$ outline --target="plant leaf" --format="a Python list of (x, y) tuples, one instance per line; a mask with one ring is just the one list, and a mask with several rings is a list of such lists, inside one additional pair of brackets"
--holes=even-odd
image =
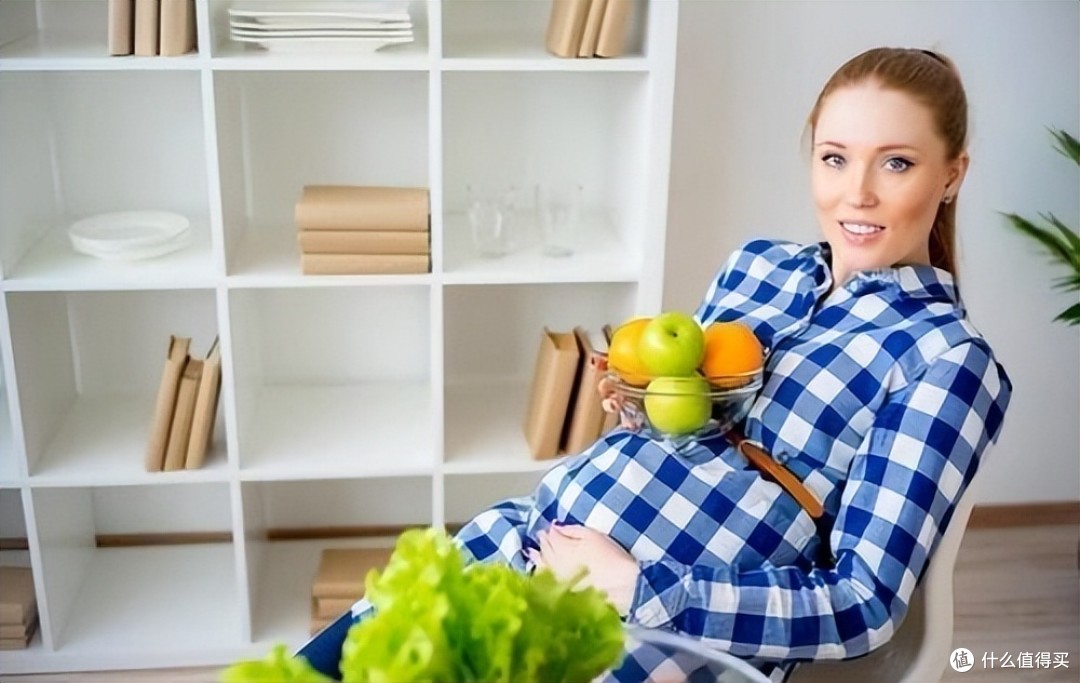
[(1060, 261), (1066, 265), (1072, 266), (1075, 258), (1071, 252), (1069, 243), (1055, 232), (1037, 225), (1014, 213), (1005, 213), (1004, 216), (1010, 221), (1014, 228), (1040, 242), (1056, 261)]
[(1080, 301), (1067, 309), (1055, 318), (1055, 321), (1064, 321), (1071, 325), (1076, 325), (1080, 324)]
[(1062, 222), (1052, 213), (1041, 214), (1042, 218), (1055, 227), (1061, 234), (1066, 245), (1072, 257), (1072, 267), (1080, 273), (1080, 236)]
[(1065, 131), (1060, 129), (1050, 131), (1056, 142), (1055, 149), (1060, 153), (1080, 165), (1080, 142)]

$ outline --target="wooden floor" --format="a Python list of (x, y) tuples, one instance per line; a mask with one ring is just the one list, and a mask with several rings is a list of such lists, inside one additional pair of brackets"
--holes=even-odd
[[(957, 562), (955, 592), (957, 607), (953, 646), (969, 648), (975, 656), (975, 667), (963, 674), (947, 668), (943, 683), (1050, 683), (1077, 683), (1080, 679), (1080, 572), (1077, 567), (1080, 530), (1074, 525), (991, 529), (971, 529), (966, 533)], [(141, 671), (3, 676), (3, 683), (43, 683), (47, 682), (100, 683), (186, 683), (217, 681), (217, 670), (206, 668)], [(1066, 668), (984, 668), (982, 655), (992, 653), (999, 658), (1007, 652), (1017, 664), (1021, 653), (1068, 653)]]

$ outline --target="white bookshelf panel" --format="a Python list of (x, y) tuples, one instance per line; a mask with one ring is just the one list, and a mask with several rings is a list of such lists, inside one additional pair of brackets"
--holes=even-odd
[(224, 470), (224, 428), (219, 424), (217, 441), (204, 469), (186, 473), (148, 473), (144, 471), (145, 451), (170, 334), (193, 337), (192, 355), (204, 357), (217, 330), (215, 293), (211, 290), (147, 290), (141, 291), (71, 292), (20, 292), (7, 295), (15, 369), (20, 381), (20, 403), (30, 476), (36, 483), (56, 485), (75, 482), (112, 483), (147, 483), (164, 481), (161, 477), (214, 478)]
[[(252, 598), (252, 640), (268, 644), (282, 641), (296, 648), (308, 639), (311, 604), (311, 588), (322, 549), (332, 547), (392, 547), (395, 539), (388, 537), (356, 537), (359, 527), (375, 533), (382, 527), (430, 526), (433, 520), (431, 479), (427, 477), (405, 477), (379, 480), (344, 479), (297, 482), (246, 482), (242, 485)], [(341, 529), (341, 537), (312, 540), (266, 540), (273, 532), (317, 529), (321, 536), (331, 536), (335, 528)]]
[(14, 436), (13, 423), (11, 417), (11, 400), (8, 395), (11, 391), (9, 382), (7, 382), (3, 354), (0, 354), (0, 485), (16, 481), (20, 478), (21, 470), (18, 460), (21, 456), (17, 451)]
[(430, 288), (423, 286), (232, 290), (230, 303), (237, 405), (240, 462), (244, 479), (315, 478), (322, 476), (372, 476), (430, 472), (434, 463), (431, 431)]
[[(8, 173), (0, 185), (1, 258), (10, 289), (25, 288), (49, 288), (53, 279), (65, 286), (93, 286), (117, 281), (131, 286), (140, 280), (146, 286), (159, 279), (168, 286), (185, 277), (204, 278), (211, 275), (209, 211), (199, 75), (193, 72), (87, 71), (50, 72), (0, 72), (0, 136), (13, 157), (20, 159), (20, 173)], [(130, 210), (161, 210), (179, 213), (192, 220), (193, 243), (181, 251), (140, 264), (121, 264), (75, 253), (67, 239), (67, 229), (75, 220), (100, 213)], [(79, 112), (78, 116), (60, 115), (56, 112)]]
[[(19, 488), (0, 488), (0, 539), (11, 542), (17, 539), (24, 541), (28, 539), (22, 492)], [(44, 650), (40, 625), (25, 650), (10, 651), (0, 650), (0, 670), (7, 671), (13, 661), (40, 658)], [(13, 543), (11, 549), (0, 550), (0, 566), (13, 567), (32, 567), (31, 555), (28, 549), (15, 548)], [(7, 587), (0, 583), (0, 594), (6, 597)]]
[(229, 493), (227, 484), (191, 484), (154, 487), (57, 487), (31, 490), (53, 641), (59, 652), (93, 658), (128, 653), (134, 662), (169, 656), (177, 664), (206, 652), (239, 645), (239, 617), (232, 543), (163, 546), (99, 547), (98, 539), (111, 534), (167, 534), (181, 532), (229, 532), (231, 528)]
[[(590, 62), (599, 60), (560, 59), (548, 54), (545, 47), (545, 37), (552, 6), (549, 2), (521, 2), (517, 0), (490, 0), (486, 2), (471, 0), (446, 0), (443, 4), (443, 32), (444, 54), (447, 58), (458, 58), (500, 60), (549, 60), (553, 62)], [(645, 32), (648, 2), (634, 2), (635, 12), (628, 27), (625, 55), (621, 59), (645, 56)]]
[(0, 4), (0, 60), (29, 59), (37, 61), (68, 58), (96, 58), (107, 56), (107, 0), (14, 0)]
[[(486, 187), (512, 185), (518, 188), (526, 248), (511, 259), (522, 260), (527, 277), (540, 278), (549, 270), (562, 280), (587, 280), (602, 277), (624, 279), (640, 272), (650, 172), (643, 146), (629, 141), (647, 140), (648, 77), (638, 73), (525, 73), (508, 71), (475, 73), (448, 72), (444, 76), (444, 210), (447, 215), (464, 215), (468, 184)], [(563, 262), (538, 256), (534, 214), (536, 186), (577, 183), (583, 187), (580, 248)], [(459, 229), (448, 228), (445, 243), (448, 278), (467, 272), (470, 279), (482, 277), (487, 269), (496, 277), (504, 277), (507, 270), (497, 259), (473, 259), (469, 231), (459, 217)]]
[(448, 524), (462, 524), (469, 521), (478, 514), (505, 499), (530, 495), (535, 489), (543, 476), (543, 472), (527, 472), (522, 473), (452, 475), (446, 476), (446, 520)]
[(301, 271), (294, 210), (304, 185), (324, 184), (428, 187), (428, 74), (424, 72), (285, 72), (227, 71), (214, 73), (225, 236), (230, 274), (298, 275)]

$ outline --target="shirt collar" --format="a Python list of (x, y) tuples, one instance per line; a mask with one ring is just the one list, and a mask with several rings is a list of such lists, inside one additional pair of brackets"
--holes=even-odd
[[(910, 298), (946, 301), (959, 307), (961, 304), (953, 275), (947, 271), (930, 265), (902, 265), (853, 272), (842, 286), (853, 295), (857, 295), (880, 289), (882, 285), (894, 287)], [(832, 285), (831, 258), (831, 251), (827, 243), (820, 242), (806, 246), (806, 251), (813, 261), (818, 276), (817, 280), (824, 283), (827, 290)]]

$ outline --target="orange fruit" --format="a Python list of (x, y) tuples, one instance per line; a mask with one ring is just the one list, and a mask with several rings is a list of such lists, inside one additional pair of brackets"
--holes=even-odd
[(645, 386), (653, 379), (638, 358), (637, 347), (641, 333), (652, 318), (642, 317), (632, 319), (625, 322), (616, 329), (609, 344), (608, 355), (608, 365), (624, 382), (636, 386)]
[(739, 376), (756, 371), (763, 366), (764, 358), (763, 346), (748, 326), (738, 322), (714, 322), (705, 329), (705, 353), (701, 368), (702, 373), (715, 387), (732, 388), (745, 384), (747, 380)]

